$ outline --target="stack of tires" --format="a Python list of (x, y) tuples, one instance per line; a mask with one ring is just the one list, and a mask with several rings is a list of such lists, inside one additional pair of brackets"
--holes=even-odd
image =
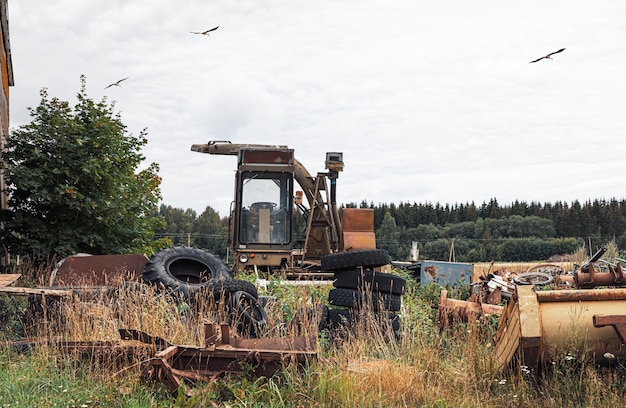
[(385, 333), (392, 330), (397, 337), (400, 327), (400, 320), (397, 312), (401, 310), (402, 299), (406, 286), (406, 280), (402, 277), (387, 273), (375, 272), (374, 268), (391, 263), (386, 251), (377, 249), (346, 252), (327, 255), (321, 259), (322, 270), (334, 272), (335, 280), (328, 296), (328, 301), (330, 305), (335, 307), (329, 310), (327, 320), (328, 328), (340, 337), (347, 332), (355, 332), (354, 328), (361, 327), (367, 329), (373, 323)]
[(250, 337), (257, 337), (261, 329), (267, 325), (267, 316), (258, 299), (258, 292), (255, 285), (247, 281), (234, 279), (230, 268), (219, 258), (207, 251), (201, 249), (189, 247), (172, 247), (160, 251), (153, 255), (145, 266), (142, 277), (144, 282), (157, 285), (171, 295), (186, 302), (192, 304), (201, 298), (224, 305), (226, 310), (228, 322), (233, 327), (242, 335)]

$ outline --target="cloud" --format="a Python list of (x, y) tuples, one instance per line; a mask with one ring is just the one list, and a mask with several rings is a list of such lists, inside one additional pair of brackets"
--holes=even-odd
[[(132, 134), (148, 128), (147, 161), (160, 163), (164, 203), (201, 212), (208, 204), (225, 216), (232, 199), (235, 158), (191, 153), (190, 145), (223, 138), (238, 143), (288, 144), (311, 172), (323, 171), (325, 151), (343, 151), (346, 166), (338, 181), (339, 202), (483, 202), (495, 196), (502, 203), (514, 200), (570, 200), (601, 196), (625, 196), (618, 176), (625, 171), (621, 155), (626, 127), (623, 73), (626, 69), (626, 31), (622, 19), (626, 4), (609, 0), (508, 3), (492, 0), (477, 4), (460, 1), (449, 3), (369, 0), (361, 2), (333, 1), (298, 3), (281, 0), (207, 3), (197, 0), (175, 3), (157, 0), (75, 2), (22, 0), (10, 4), (9, 11), (15, 85), (11, 90), (11, 126), (29, 122), (25, 107), (38, 105), (40, 87), (48, 87), (50, 95), (72, 101), (79, 88), (79, 75), (86, 74), (89, 95), (98, 100), (104, 96), (115, 103)], [(549, 60), (529, 65), (528, 61), (565, 46), (566, 51)], [(188, 33), (219, 25), (209, 38)], [(102, 89), (110, 82), (129, 76), (121, 88)]]

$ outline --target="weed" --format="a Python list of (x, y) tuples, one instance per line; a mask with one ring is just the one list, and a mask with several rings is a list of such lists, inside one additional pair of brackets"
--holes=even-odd
[[(457, 324), (442, 332), (438, 330), (435, 308), (441, 288), (436, 285), (420, 286), (408, 273), (396, 271), (409, 279), (400, 314), (401, 328), (397, 332), (382, 320), (370, 304), (363, 304), (350, 327), (337, 342), (335, 331), (318, 332), (317, 314), (302, 313), (297, 326), (290, 321), (299, 310), (315, 311), (326, 303), (329, 287), (286, 286), (278, 282), (270, 283), (264, 293), (277, 299), (266, 307), (269, 324), (260, 336), (290, 336), (317, 334), (318, 359), (304, 364), (288, 364), (271, 378), (255, 377), (253, 365), (246, 366), (243, 375), (223, 377), (207, 383), (192, 383), (193, 395), (189, 397), (180, 392), (173, 398), (160, 384), (146, 384), (139, 381), (139, 373), (148, 355), (137, 355), (117, 367), (107, 359), (94, 356), (61, 354), (56, 348), (43, 345), (31, 349), (28, 355), (17, 354), (7, 343), (21, 330), (11, 320), (5, 308), (20, 312), (27, 304), (0, 298), (0, 316), (10, 323), (3, 332), (0, 354), (0, 406), (153, 407), (255, 406), (298, 407), (397, 407), (414, 406), (437, 407), (514, 407), (625, 406), (626, 392), (622, 386), (626, 378), (626, 369), (617, 358), (611, 367), (598, 367), (585, 346), (585, 337), (579, 322), (584, 311), (572, 310), (565, 342), (550, 350), (552, 364), (538, 375), (521, 365), (516, 372), (500, 373), (496, 368), (492, 338), (498, 322), (495, 317), (484, 323)], [(222, 304), (206, 296), (191, 304), (166, 295), (151, 286), (119, 284), (113, 290), (66, 298), (53, 304), (41, 302), (39, 322), (36, 333), (49, 339), (62, 338), (70, 340), (116, 340), (119, 327), (141, 330), (176, 344), (203, 345), (202, 323), (227, 321)]]

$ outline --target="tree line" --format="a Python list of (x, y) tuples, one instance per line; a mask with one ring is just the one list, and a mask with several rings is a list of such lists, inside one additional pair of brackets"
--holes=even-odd
[(378, 247), (388, 249), (393, 259), (404, 260), (408, 259), (412, 241), (417, 241), (422, 258), (448, 261), (453, 253), (457, 261), (477, 262), (494, 260), (507, 261), (528, 261), (545, 260), (552, 256), (572, 253), (581, 246), (590, 245), (595, 248), (614, 240), (619, 249), (626, 247), (626, 201), (614, 198), (589, 200), (583, 203), (579, 201), (547, 203), (516, 201), (509, 205), (501, 205), (495, 198), (478, 206), (473, 203), (448, 205), (425, 203), (378, 204), (362, 202), (360, 208), (373, 208)]
[[(510, 205), (500, 205), (495, 198), (479, 206), (472, 203), (468, 204), (442, 205), (438, 203), (388, 204), (375, 205), (362, 202), (358, 208), (373, 208), (377, 247), (388, 250), (393, 260), (408, 261), (412, 242), (416, 241), (421, 259), (440, 260), (454, 259), (459, 262), (518, 261), (541, 261), (557, 255), (572, 254), (582, 246), (597, 248), (613, 240), (620, 249), (626, 247), (626, 201), (617, 199), (588, 201), (583, 204), (577, 201), (571, 202), (543, 203), (516, 201)], [(226, 257), (228, 217), (221, 218), (210, 206), (199, 216), (194, 210), (161, 205), (157, 215), (165, 219), (165, 226), (156, 232), (157, 239), (166, 237), (176, 245), (189, 245), (205, 248), (222, 257)], [(303, 242), (306, 222), (300, 214), (294, 214), (294, 243)], [(358, 207), (351, 202), (347, 207)]]

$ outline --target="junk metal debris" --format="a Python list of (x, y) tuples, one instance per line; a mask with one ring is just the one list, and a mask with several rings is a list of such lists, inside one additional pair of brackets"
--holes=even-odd
[[(160, 350), (148, 361), (141, 374), (141, 378), (146, 381), (156, 381), (164, 383), (170, 392), (175, 393), (182, 384), (182, 379), (210, 381), (218, 377), (229, 373), (238, 374), (244, 371), (243, 361), (250, 363), (255, 367), (252, 373), (258, 376), (271, 376), (287, 362), (303, 363), (318, 356), (315, 350), (316, 339), (309, 337), (295, 337), (251, 339), (236, 339), (230, 337), (228, 325), (221, 325), (219, 334), (215, 324), (205, 324), (205, 347), (184, 346), (172, 345)], [(185, 385), (185, 392), (190, 395), (190, 389)]]
[(221, 324), (219, 329), (215, 323), (204, 324), (205, 346), (174, 345), (163, 339), (137, 330), (119, 329), (121, 341), (88, 341), (80, 342), (60, 341), (50, 342), (40, 339), (29, 339), (13, 342), (12, 345), (19, 350), (24, 351), (37, 344), (48, 343), (55, 346), (64, 354), (80, 354), (99, 361), (106, 367), (120, 369), (139, 360), (147, 361), (140, 375), (141, 380), (163, 383), (172, 394), (176, 394), (183, 383), (185, 392), (189, 397), (192, 393), (187, 383), (193, 381), (211, 381), (226, 374), (241, 374), (245, 371), (257, 376), (270, 376), (288, 363), (302, 364), (317, 358), (316, 337), (291, 337), (248, 339), (230, 337), (229, 325)]
[[(623, 344), (626, 344), (626, 315), (593, 315), (593, 323), (594, 327), (599, 327), (612, 326), (618, 336)], [(609, 354), (614, 357), (614, 354)]]
[(622, 315), (614, 316), (615, 310), (626, 310), (626, 289), (621, 288), (596, 290), (574, 289), (537, 291), (533, 286), (518, 286), (514, 297), (507, 305), (499, 320), (495, 348), (498, 366), (502, 370), (520, 363), (530, 369), (536, 370), (553, 358), (559, 347), (572, 343), (573, 339), (580, 338), (580, 344), (572, 344), (567, 351), (575, 358), (581, 357), (576, 353), (585, 353), (598, 362), (606, 360), (605, 354), (614, 358), (626, 358), (626, 349), (623, 345), (624, 325), (626, 321), (626, 316)]
[(478, 320), (482, 320), (492, 314), (501, 314), (503, 310), (503, 306), (489, 304), (471, 300), (467, 301), (447, 298), (448, 290), (442, 290), (440, 296), (438, 310), (439, 329), (442, 331), (457, 322), (473, 322)]

